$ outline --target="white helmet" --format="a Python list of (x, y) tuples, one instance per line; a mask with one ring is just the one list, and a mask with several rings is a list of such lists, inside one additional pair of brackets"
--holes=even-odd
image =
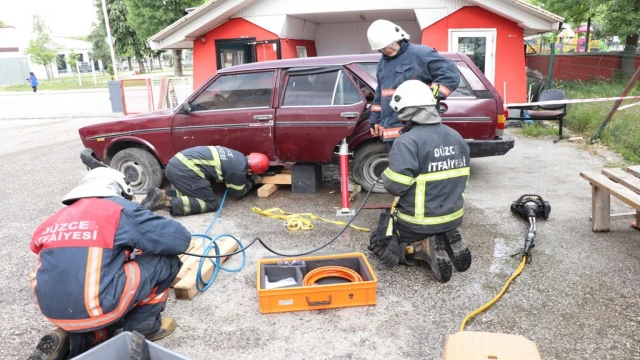
[(87, 173), (83, 180), (63, 198), (62, 203), (69, 206), (73, 201), (83, 198), (116, 196), (125, 198), (130, 200), (133, 199), (133, 192), (126, 180), (124, 174), (114, 169), (107, 167), (97, 167)]
[(434, 106), (437, 104), (431, 88), (421, 81), (412, 79), (404, 82), (396, 89), (392, 98), (390, 104), (394, 111), (398, 112), (407, 107), (415, 107)]
[(368, 40), (371, 46), (372, 50), (376, 51), (386, 47), (395, 42), (405, 39), (409, 40), (410, 36), (399, 26), (387, 20), (376, 20), (369, 26), (367, 34)]

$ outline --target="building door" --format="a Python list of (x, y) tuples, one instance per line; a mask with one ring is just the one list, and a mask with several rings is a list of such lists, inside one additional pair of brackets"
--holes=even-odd
[(449, 51), (461, 53), (467, 55), (484, 74), (491, 83), (494, 84), (495, 72), (496, 36), (496, 29), (449, 29)]

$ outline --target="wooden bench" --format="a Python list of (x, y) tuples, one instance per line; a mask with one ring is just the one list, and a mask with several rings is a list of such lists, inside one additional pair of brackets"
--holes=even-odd
[[(626, 168), (626, 170), (613, 168), (609, 168), (602, 169), (602, 174), (595, 171), (584, 171), (580, 173), (581, 177), (589, 181), (592, 186), (592, 230), (595, 232), (605, 232), (610, 231), (610, 220), (635, 219), (631, 226), (640, 230), (640, 164)], [(628, 205), (634, 208), (635, 212), (620, 214), (610, 214), (610, 194), (614, 196)]]

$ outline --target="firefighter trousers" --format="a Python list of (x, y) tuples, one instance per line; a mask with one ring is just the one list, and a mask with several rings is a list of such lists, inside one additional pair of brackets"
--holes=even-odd
[(144, 335), (150, 334), (158, 330), (161, 325), (160, 314), (164, 309), (170, 285), (179, 272), (182, 264), (177, 255), (163, 256), (145, 253), (131, 261), (138, 264), (140, 275), (140, 283), (131, 306), (122, 318), (109, 326), (89, 332), (69, 333), (70, 347), (70, 359), (107, 340), (113, 336), (116, 330), (121, 329), (125, 331), (136, 331)]
[(198, 214), (217, 211), (219, 207), (219, 202), (213, 190), (211, 182), (207, 179), (199, 176), (183, 164), (172, 159), (167, 165), (165, 170), (165, 174), (175, 189), (166, 194), (173, 197), (171, 204), (171, 215), (184, 216), (194, 214)]

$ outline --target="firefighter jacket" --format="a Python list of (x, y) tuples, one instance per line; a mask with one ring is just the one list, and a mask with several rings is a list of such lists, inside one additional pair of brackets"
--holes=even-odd
[(383, 141), (392, 141), (399, 136), (399, 131), (402, 127), (402, 123), (398, 119), (397, 114), (389, 105), (396, 88), (405, 81), (412, 79), (417, 79), (432, 87), (439, 85), (440, 98), (445, 98), (458, 88), (460, 80), (460, 75), (454, 63), (438, 54), (435, 50), (427, 46), (412, 44), (408, 41), (402, 41), (400, 51), (393, 57), (389, 57), (383, 54), (378, 64), (377, 73), (377, 86), (371, 108), (370, 125), (378, 124), (381, 128)]
[(432, 125), (413, 124), (413, 128), (396, 139), (389, 155), (389, 166), (382, 174), (385, 190), (399, 198), (397, 205), (399, 227), (411, 232), (422, 234), (436, 234), (452, 230), (460, 226), (462, 222), (465, 191), (470, 173), (470, 161), (469, 148), (464, 140), (456, 131), (440, 123)]
[(175, 156), (182, 163), (199, 176), (207, 179), (211, 182), (224, 182), (231, 196), (238, 198), (243, 196), (249, 192), (254, 184), (248, 177), (248, 161), (245, 155), (238, 151), (220, 146), (198, 146), (178, 152)]
[(141, 276), (140, 268), (135, 261), (129, 261), (131, 252), (137, 248), (146, 254), (167, 255), (177, 255), (187, 250), (191, 239), (191, 233), (177, 221), (157, 215), (137, 204), (119, 197), (83, 198), (60, 210), (43, 222), (34, 232), (29, 249), (38, 256), (36, 277), (32, 285), (40, 311), (55, 326), (71, 332), (86, 332), (102, 328), (118, 321), (136, 304), (132, 303), (137, 291), (147, 279)]

